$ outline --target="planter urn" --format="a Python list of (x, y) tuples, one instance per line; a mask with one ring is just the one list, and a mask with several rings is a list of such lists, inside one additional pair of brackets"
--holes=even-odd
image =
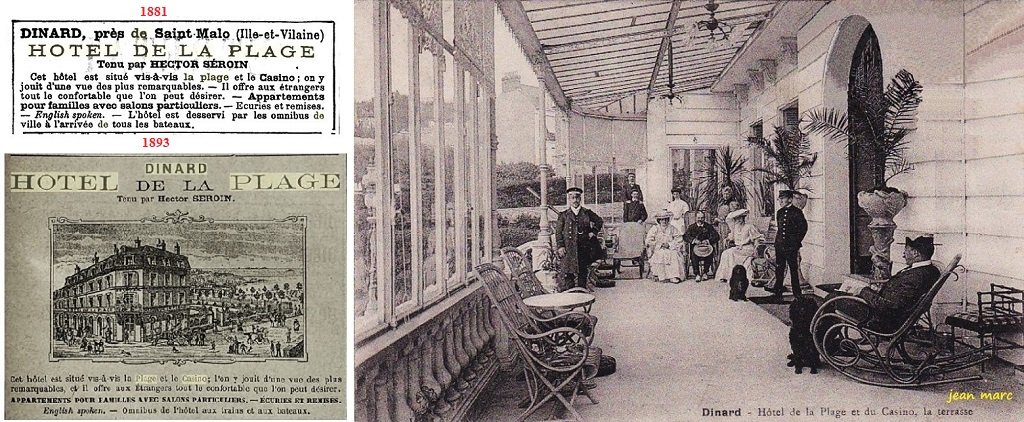
[(884, 280), (890, 278), (892, 265), (890, 257), (890, 247), (893, 242), (893, 236), (897, 226), (892, 219), (906, 206), (908, 196), (905, 192), (891, 188), (859, 192), (857, 196), (858, 204), (872, 219), (868, 226), (873, 238), (873, 244), (870, 249), (872, 256), (872, 277), (877, 280)]

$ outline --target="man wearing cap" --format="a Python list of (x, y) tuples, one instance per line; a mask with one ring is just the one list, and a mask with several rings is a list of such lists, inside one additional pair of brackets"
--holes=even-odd
[[(934, 252), (934, 239), (929, 234), (912, 239), (907, 236), (903, 256), (908, 266), (894, 275), (877, 291), (867, 287), (863, 284), (855, 285), (845, 291), (864, 299), (866, 305), (852, 301), (842, 301), (839, 305), (841, 310), (859, 321), (866, 321), (867, 325), (877, 330), (890, 331), (902, 325), (912, 312), (916, 302), (933, 287), (941, 275), (941, 271), (932, 264), (931, 259)], [(844, 294), (840, 292), (832, 292), (825, 299), (829, 299)]]
[(681, 189), (677, 187), (671, 190), (672, 197), (672, 201), (666, 206), (666, 210), (672, 213), (670, 224), (676, 228), (681, 233), (685, 232), (686, 226), (684, 216), (690, 209), (688, 203), (681, 198)]
[(783, 206), (777, 211), (776, 220), (778, 229), (775, 241), (776, 262), (774, 287), (767, 290), (778, 296), (785, 292), (784, 279), (786, 267), (789, 267), (793, 292), (796, 297), (801, 295), (798, 258), (803, 239), (807, 231), (807, 222), (801, 209), (793, 205), (794, 190), (781, 190), (778, 199)]
[(588, 270), (589, 266), (599, 258), (600, 250), (600, 241), (597, 235), (603, 226), (603, 221), (597, 214), (581, 205), (583, 189), (577, 187), (567, 188), (567, 200), (569, 208), (560, 213), (555, 227), (556, 243), (558, 255), (563, 258), (560, 273), (560, 289), (564, 290), (574, 287), (586, 287)]

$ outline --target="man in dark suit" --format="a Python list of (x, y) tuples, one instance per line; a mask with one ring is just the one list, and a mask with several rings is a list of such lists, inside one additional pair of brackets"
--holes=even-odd
[[(865, 300), (868, 306), (852, 301), (841, 302), (840, 310), (860, 321), (866, 321), (868, 326), (876, 330), (891, 331), (900, 326), (909, 316), (918, 300), (932, 288), (941, 275), (941, 271), (930, 262), (934, 251), (934, 238), (926, 235), (911, 239), (907, 236), (903, 256), (908, 266), (891, 277), (878, 291), (862, 287), (849, 292)], [(834, 292), (826, 296), (826, 300), (844, 293)]]
[(639, 190), (632, 190), (630, 200), (623, 203), (623, 222), (634, 222), (643, 223), (649, 217), (645, 206), (641, 200), (639, 199), (641, 194)]
[(793, 293), (796, 297), (801, 295), (798, 258), (800, 249), (808, 228), (807, 222), (801, 209), (793, 205), (794, 190), (782, 190), (779, 194), (779, 200), (782, 206), (777, 212), (776, 219), (778, 229), (774, 245), (776, 254), (775, 284), (773, 288), (769, 289), (774, 295), (779, 296), (785, 291), (784, 280), (785, 271), (788, 265), (790, 271)]
[(556, 223), (555, 230), (557, 252), (561, 259), (560, 279), (559, 286), (562, 291), (574, 287), (582, 287), (586, 288), (588, 269), (591, 264), (600, 258), (600, 241), (597, 235), (603, 226), (603, 221), (597, 214), (581, 205), (583, 190), (577, 187), (567, 188), (567, 200), (569, 208), (561, 212)]
[(718, 232), (711, 225), (706, 222), (706, 213), (703, 211), (697, 211), (696, 216), (696, 222), (690, 225), (687, 229), (684, 235), (684, 239), (689, 246), (690, 260), (691, 266), (698, 282), (705, 280), (713, 276), (714, 270), (712, 267), (714, 259), (714, 251), (709, 255), (704, 257), (698, 256), (695, 252), (695, 246), (700, 243), (706, 241), (713, 247), (717, 246), (720, 239)]
[(633, 190), (639, 193), (638, 199), (633, 200), (643, 202), (644, 198), (642, 190), (640, 186), (636, 182), (636, 178), (635, 173), (628, 173), (626, 186), (622, 194), (622, 201), (625, 202), (631, 200)]

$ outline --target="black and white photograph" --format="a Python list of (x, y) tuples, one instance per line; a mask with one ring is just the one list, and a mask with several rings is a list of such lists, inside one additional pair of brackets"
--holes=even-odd
[(592, 420), (597, 421), (803, 420), (1018, 420), (1024, 381), (1024, 187), (1024, 70), (1024, 2), (1015, 0), (797, 1), (727, 0), (362, 0), (354, 2), (353, 287), (355, 421), (410, 421)]

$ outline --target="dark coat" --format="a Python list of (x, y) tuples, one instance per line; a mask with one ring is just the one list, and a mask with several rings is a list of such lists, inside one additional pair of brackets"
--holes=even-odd
[[(597, 235), (603, 226), (603, 221), (596, 213), (582, 206), (578, 215), (572, 213), (571, 208), (561, 212), (555, 226), (556, 248), (567, 248), (561, 263), (560, 274), (578, 274), (579, 268), (588, 266), (599, 258), (600, 250), (600, 239)], [(589, 237), (587, 233), (594, 233), (593, 238)]]
[(802, 242), (808, 230), (808, 226), (802, 210), (792, 205), (790, 205), (777, 210), (776, 219), (778, 229), (775, 241), (775, 248), (778, 250), (797, 250), (802, 246)]
[(684, 240), (689, 244), (693, 243), (694, 240), (708, 240), (711, 245), (716, 246), (720, 239), (719, 234), (710, 223), (706, 223), (702, 226), (700, 226), (696, 223), (689, 225), (684, 235)]
[(628, 185), (627, 184), (621, 195), (621, 202), (631, 201), (631, 193), (633, 190), (637, 190), (639, 194), (639, 201), (643, 202), (644, 198), (643, 192), (639, 184)]
[(901, 325), (908, 317), (917, 301), (936, 283), (941, 274), (940, 270), (933, 265), (926, 265), (921, 267), (904, 269), (890, 278), (878, 292), (865, 288), (857, 295), (864, 299), (873, 311), (871, 325), (887, 330), (893, 329)]
[(649, 217), (644, 204), (641, 202), (626, 201), (623, 206), (623, 222), (643, 222)]

